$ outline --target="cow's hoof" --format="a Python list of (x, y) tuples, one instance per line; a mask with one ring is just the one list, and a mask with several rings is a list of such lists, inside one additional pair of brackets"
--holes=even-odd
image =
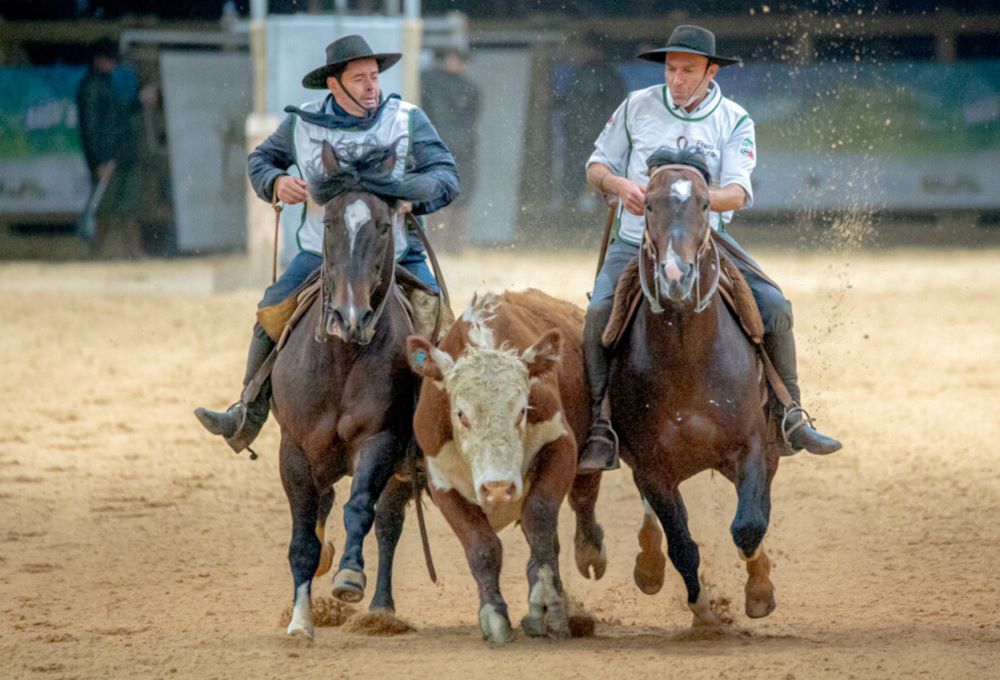
[(340, 569), (334, 577), (332, 595), (339, 600), (346, 603), (353, 604), (359, 602), (363, 599), (366, 582), (366, 578), (364, 572), (348, 569)]
[(762, 618), (767, 616), (775, 610), (776, 606), (776, 600), (772, 591), (761, 596), (752, 598), (748, 592), (745, 604), (745, 613), (750, 618)]
[(493, 605), (487, 604), (480, 609), (479, 616), (479, 623), (485, 642), (492, 646), (500, 646), (511, 642), (515, 637), (508, 617), (502, 613)]
[[(575, 560), (579, 571), (585, 578), (597, 580), (601, 579), (605, 572), (607, 564), (606, 552), (604, 544), (598, 545), (584, 541), (579, 541), (575, 543)], [(593, 573), (591, 576), (591, 569)]]
[(298, 622), (293, 620), (288, 626), (286, 632), (287, 636), (312, 641), (314, 638), (314, 628), (312, 624), (307, 622)]

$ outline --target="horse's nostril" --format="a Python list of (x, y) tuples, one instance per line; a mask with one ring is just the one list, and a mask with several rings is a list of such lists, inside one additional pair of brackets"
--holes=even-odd
[(369, 308), (367, 309), (361, 310), (361, 312), (358, 324), (358, 328), (364, 328), (370, 323), (374, 316), (374, 311)]

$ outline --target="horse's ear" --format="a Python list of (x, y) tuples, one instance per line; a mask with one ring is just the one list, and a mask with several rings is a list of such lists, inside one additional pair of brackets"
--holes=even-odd
[(530, 379), (538, 379), (555, 369), (560, 361), (563, 341), (562, 333), (557, 329), (553, 329), (545, 334), (530, 347), (523, 352), (522, 359), (527, 365)]
[(321, 159), (325, 172), (328, 174), (339, 171), (339, 163), (333, 148), (327, 140), (322, 140)]
[(439, 382), (444, 381), (444, 373), (452, 367), (453, 361), (449, 355), (435, 347), (423, 336), (412, 335), (407, 338), (406, 347), (407, 359), (412, 370), (418, 375)]
[(386, 174), (391, 174), (395, 169), (397, 157), (394, 149), (379, 165), (379, 171)]

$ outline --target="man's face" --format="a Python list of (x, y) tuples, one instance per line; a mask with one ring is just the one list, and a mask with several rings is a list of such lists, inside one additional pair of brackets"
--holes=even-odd
[[(350, 114), (361, 117), (365, 115), (365, 109), (375, 109), (380, 101), (381, 92), (379, 82), (378, 62), (373, 58), (364, 58), (352, 61), (348, 63), (338, 82), (336, 78), (327, 77), (327, 85), (339, 105)], [(361, 108), (344, 93), (345, 89), (364, 109)]]
[(719, 68), (718, 64), (709, 64), (708, 58), (700, 55), (680, 52), (671, 52), (666, 54), (665, 69), (665, 81), (670, 90), (673, 101), (676, 105), (684, 107), (698, 103), (705, 93)]

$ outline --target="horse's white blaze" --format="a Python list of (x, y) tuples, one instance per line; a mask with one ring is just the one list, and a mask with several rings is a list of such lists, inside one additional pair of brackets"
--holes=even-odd
[(679, 259), (672, 247), (672, 239), (668, 243), (667, 251), (664, 260), (665, 265), (664, 272), (668, 280), (673, 281), (677, 281), (681, 279), (683, 275), (682, 271), (678, 265)]
[(355, 240), (360, 228), (371, 220), (371, 214), (367, 204), (361, 199), (357, 199), (345, 207), (344, 216), (344, 222), (348, 230), (349, 240), (349, 252), (353, 255)]
[(689, 180), (675, 180), (671, 186), (671, 196), (675, 198), (682, 203), (687, 201), (690, 198), (692, 190), (692, 182)]
[(296, 589), (295, 600), (291, 620), (286, 631), (286, 635), (303, 635), (309, 638), (313, 638), (314, 632), (313, 622), (311, 613), (310, 590), (310, 583), (303, 583)]

